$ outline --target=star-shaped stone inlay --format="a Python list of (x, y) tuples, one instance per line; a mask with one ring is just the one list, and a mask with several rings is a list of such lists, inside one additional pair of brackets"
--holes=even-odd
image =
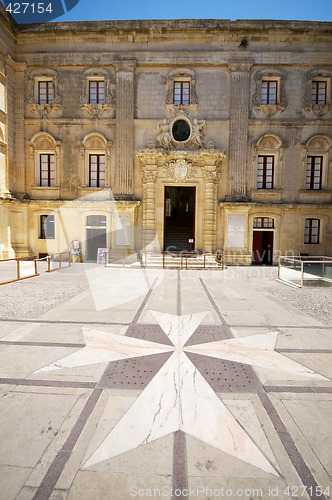
[(37, 371), (42, 372), (169, 352), (171, 355), (130, 407), (84, 464), (84, 469), (180, 430), (236, 458), (274, 475), (279, 474), (241, 426), (187, 356), (187, 352), (236, 362), (257, 367), (287, 372), (291, 378), (303, 377), (313, 380), (327, 380), (325, 377), (274, 351), (278, 332), (273, 332), (194, 345), (186, 347), (186, 343), (206, 316), (207, 311), (188, 315), (177, 316), (154, 311), (149, 311), (173, 344), (172, 346), (120, 335), (83, 328), (86, 347)]

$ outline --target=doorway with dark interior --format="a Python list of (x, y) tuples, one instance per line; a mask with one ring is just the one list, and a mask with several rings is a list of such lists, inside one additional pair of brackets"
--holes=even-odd
[(254, 265), (272, 265), (273, 261), (273, 231), (253, 231), (253, 240), (252, 263)]
[(195, 250), (194, 236), (195, 238), (195, 187), (181, 186), (165, 186), (164, 223), (164, 251), (173, 252), (189, 252)]
[(87, 216), (86, 229), (86, 261), (95, 261), (96, 263), (97, 258), (98, 248), (107, 248), (106, 227), (106, 216), (100, 215), (91, 215)]

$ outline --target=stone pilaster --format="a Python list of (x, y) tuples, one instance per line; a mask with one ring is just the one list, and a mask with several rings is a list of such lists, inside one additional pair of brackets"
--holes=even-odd
[(116, 77), (116, 168), (116, 174), (115, 195), (123, 199), (131, 199), (133, 196), (133, 162), (134, 140), (134, 76), (135, 62), (131, 60), (126, 60), (118, 62), (116, 68), (117, 72)]
[(231, 65), (231, 89), (230, 112), (229, 156), (229, 193), (228, 198), (232, 200), (245, 200), (247, 196), (246, 181), (247, 154), (248, 142), (248, 122), (250, 95), (250, 63), (238, 61)]
[(157, 250), (153, 247), (152, 242), (154, 241), (156, 232), (156, 211), (155, 207), (156, 201), (155, 196), (156, 177), (157, 173), (156, 169), (156, 165), (146, 165), (143, 170), (142, 176), (143, 190), (143, 202), (144, 200), (143, 209), (143, 244), (145, 250)]
[(9, 185), (10, 189), (20, 196), (26, 192), (25, 173), (25, 147), (24, 124), (24, 104), (26, 63), (17, 63), (9, 56), (6, 57), (6, 62), (8, 89), (12, 92), (12, 96), (8, 101), (8, 144), (11, 139), (14, 146), (13, 150), (8, 147), (8, 170), (12, 173), (9, 180)]
[(203, 246), (204, 250), (209, 251), (215, 250), (216, 240), (216, 228), (217, 206), (217, 186), (219, 178), (219, 173), (213, 169), (215, 167), (205, 167), (204, 178), (205, 183), (204, 187), (205, 191), (204, 202), (204, 218), (203, 241)]

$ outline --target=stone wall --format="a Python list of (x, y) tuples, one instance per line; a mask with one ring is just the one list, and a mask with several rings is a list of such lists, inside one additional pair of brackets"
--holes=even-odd
[[(251, 263), (254, 217), (272, 217), (275, 221), (274, 249), (276, 253), (287, 251), (332, 254), (332, 171), (332, 109), (331, 105), (332, 53), (331, 23), (280, 21), (216, 21), (202, 20), (156, 21), (118, 21), (81, 23), (54, 23), (16, 27), (7, 20), (1, 8), (0, 13), (0, 171), (0, 197), (12, 197), (10, 213), (6, 218), (12, 228), (12, 245), (2, 228), (3, 252), (20, 251), (44, 252), (38, 233), (38, 218), (44, 211), (47, 215), (63, 204), (95, 192), (86, 182), (86, 156), (90, 142), (93, 151), (105, 152), (106, 158), (106, 188), (115, 198), (112, 206), (122, 213), (128, 213), (132, 224), (153, 226), (163, 248), (163, 186), (174, 183), (197, 186), (195, 249), (213, 251), (219, 248), (239, 254), (238, 263)], [(188, 159), (205, 171), (198, 182), (189, 176), (181, 180), (161, 175), (161, 159), (179, 158)], [(42, 150), (56, 153), (57, 175), (55, 188), (38, 187), (36, 156)], [(158, 144), (162, 123), (171, 132), (172, 122), (182, 114), (191, 126), (191, 136), (187, 144), (171, 142), (168, 147)], [(323, 155), (323, 182), (321, 191), (305, 190), (306, 156)], [(274, 189), (257, 189), (257, 159), (260, 154), (274, 155)], [(226, 240), (232, 233), (227, 224), (231, 215), (245, 216), (243, 248), (230, 248)], [(172, 101), (172, 86), (176, 78), (191, 81), (191, 105), (176, 106)], [(53, 105), (41, 106), (36, 102), (36, 82), (43, 77), (53, 81), (55, 96)], [(94, 78), (104, 79), (106, 92), (104, 105), (90, 105), (87, 95), (87, 81)], [(327, 80), (327, 105), (311, 106), (310, 87), (313, 77)], [(321, 233), (319, 245), (305, 245), (303, 241), (305, 218), (320, 218)], [(260, 98), (263, 79), (278, 81), (278, 101), (276, 105), (262, 105)], [(137, 151), (159, 154), (155, 175), (151, 173)], [(208, 157), (202, 152), (221, 151), (224, 158), (209, 171)], [(198, 142), (192, 138), (196, 119), (201, 125)], [(85, 238), (84, 216), (79, 234), (75, 237)], [(95, 209), (107, 213), (107, 206), (98, 204)], [(115, 219), (110, 216), (109, 227), (114, 227)], [(7, 214), (9, 207), (3, 204), (2, 211)], [(133, 238), (131, 248), (137, 246)]]

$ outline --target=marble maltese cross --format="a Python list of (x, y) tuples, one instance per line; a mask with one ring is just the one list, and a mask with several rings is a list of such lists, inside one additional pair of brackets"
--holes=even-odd
[(327, 380), (326, 378), (290, 359), (274, 351), (278, 332), (273, 332), (200, 344), (188, 347), (184, 346), (208, 312), (178, 316), (154, 311), (150, 311), (173, 345), (171, 346), (111, 333), (83, 328), (86, 347), (38, 371), (42, 372), (169, 352), (172, 354), (126, 412), (84, 464), (84, 469), (88, 467), (126, 452), (180, 430), (236, 458), (274, 475), (278, 473), (241, 426), (187, 356), (187, 352), (264, 368), (288, 372), (291, 378), (305, 377), (312, 380)]

